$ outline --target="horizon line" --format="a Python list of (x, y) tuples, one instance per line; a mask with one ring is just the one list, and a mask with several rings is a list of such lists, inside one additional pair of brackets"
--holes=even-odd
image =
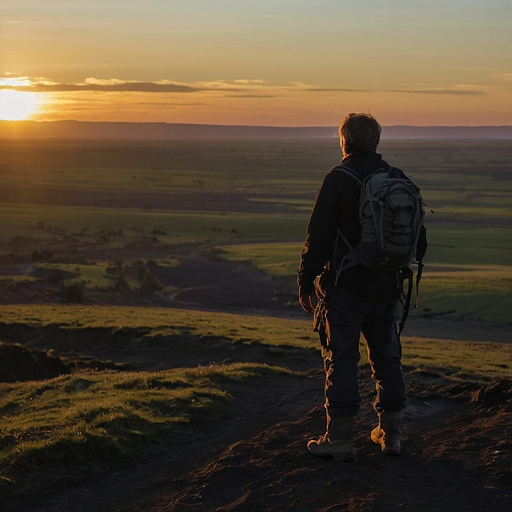
[[(35, 120), (31, 119), (17, 120), (4, 120), (0, 119), (0, 123), (10, 123), (14, 124), (33, 123), (37, 124), (66, 123), (97, 124), (127, 124), (134, 125), (138, 124), (157, 125), (190, 126), (229, 127), (266, 128), (273, 128), (296, 129), (306, 128), (315, 129), (338, 128), (340, 124), (326, 125), (272, 125), (268, 124), (262, 125), (240, 124), (199, 123), (190, 123), (163, 121), (108, 121), (104, 120), (94, 121), (71, 119), (47, 120)], [(422, 125), (416, 124), (381, 124), (381, 128), (412, 128), (505, 128), (512, 127), (512, 124), (485, 124), (473, 125), (455, 124), (451, 125), (435, 124)]]

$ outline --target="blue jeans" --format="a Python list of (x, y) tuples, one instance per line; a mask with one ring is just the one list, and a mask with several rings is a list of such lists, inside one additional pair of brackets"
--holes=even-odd
[(348, 290), (335, 287), (329, 300), (330, 304), (323, 317), (323, 322), (318, 329), (321, 343), (325, 372), (325, 407), (331, 417), (356, 416), (361, 405), (357, 376), (360, 357), (359, 342), (361, 331), (365, 337), (369, 361), (376, 390), (374, 409), (378, 412), (386, 411), (395, 412), (404, 409), (407, 400), (405, 380), (401, 362), (401, 345), (396, 323), (395, 313), (398, 303), (398, 299), (376, 304), (362, 300)]

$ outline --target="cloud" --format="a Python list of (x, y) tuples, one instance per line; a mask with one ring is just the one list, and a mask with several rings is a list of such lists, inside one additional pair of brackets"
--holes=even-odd
[(25, 76), (21, 76), (17, 73), (9, 72), (4, 73), (5, 78), (0, 78), (0, 89), (16, 88), (18, 86), (22, 87), (25, 86), (30, 86), (31, 82), (30, 78)]
[(179, 93), (185, 93), (196, 92), (200, 89), (189, 85), (164, 80), (155, 82), (131, 81), (127, 81), (116, 79), (104, 79), (88, 78), (82, 83), (60, 83), (50, 80), (42, 78), (37, 78), (19, 77), (8, 79), (0, 79), (0, 89), (12, 89), (20, 91), (35, 92), (66, 92), (89, 91), (120, 92)]
[(247, 79), (237, 79), (233, 81), (235, 82), (233, 83), (240, 85), (264, 85), (268, 83), (267, 81), (259, 79), (255, 79), (251, 80)]
[[(13, 73), (7, 73), (4, 78), (0, 78), (0, 89), (11, 89), (32, 92), (66, 92), (71, 93), (84, 91), (156, 93), (212, 93), (223, 94), (227, 97), (246, 98), (275, 98), (291, 92), (316, 93), (375, 94), (391, 93), (398, 94), (463, 96), (480, 96), (488, 93), (469, 84), (458, 84), (450, 88), (441, 88), (373, 89), (357, 89), (338, 87), (320, 87), (300, 82), (290, 82), (286, 84), (270, 84), (264, 80), (243, 78), (227, 81), (222, 79), (192, 83), (183, 83), (169, 80), (149, 81), (123, 80), (115, 78), (106, 79), (90, 77), (79, 83), (59, 83), (46, 78), (32, 78), (24, 76), (17, 76)], [(502, 73), (494, 78), (507, 82), (512, 80), (512, 73)]]
[(370, 92), (374, 92), (376, 91), (357, 89), (335, 88), (322, 88), (312, 87), (309, 87), (302, 89), (306, 92), (336, 92), (353, 93)]
[(487, 94), (486, 92), (479, 90), (450, 89), (403, 89), (405, 90), (398, 89), (393, 90), (389, 90), (384, 92), (410, 94), (444, 95), (465, 96), (479, 96)]
[(300, 82), (292, 82), (280, 85), (272, 84), (260, 79), (236, 79), (232, 81), (228, 81), (221, 79), (188, 84), (169, 80), (149, 81), (124, 80), (113, 78), (106, 79), (92, 77), (86, 78), (83, 82), (73, 83), (61, 83), (45, 78), (18, 77), (0, 78), (0, 89), (12, 89), (30, 92), (78, 92), (85, 91), (163, 93), (189, 93), (206, 92), (235, 93), (232, 97), (238, 93), (242, 94), (246, 97), (274, 97), (290, 91), (321, 92), (365, 92), (365, 91), (340, 88), (319, 88)]
[(323, 92), (330, 93), (328, 92), (339, 93), (364, 93), (368, 94), (377, 93), (381, 94), (384, 93), (420, 94), (443, 95), (472, 96), (484, 95), (486, 92), (480, 90), (462, 89), (392, 89), (388, 90), (374, 89), (361, 89), (339, 88), (324, 88), (308, 86), (308, 85), (300, 83), (295, 83), (298, 89), (304, 92), (312, 92), (316, 93)]
[(189, 106), (202, 106), (205, 104), (202, 102), (178, 102), (158, 101), (148, 101), (144, 102), (137, 102), (137, 106), (141, 106), (164, 107), (170, 107), (174, 106), (178, 107)]
[(184, 93), (195, 92), (198, 90), (187, 85), (169, 84), (164, 84), (149, 82), (124, 82), (120, 83), (103, 84), (97, 83), (71, 84), (33, 84), (27, 87), (10, 87), (20, 90), (26, 90), (32, 92), (66, 92), (89, 91), (120, 92), (137, 92), (160, 93)]
[(121, 80), (114, 78), (106, 79), (91, 77), (79, 83), (60, 83), (44, 78), (15, 77), (17, 78), (0, 78), (0, 89), (11, 89), (30, 92), (75, 92), (88, 91), (121, 92), (164, 93), (224, 92), (241, 92), (264, 91), (275, 88), (263, 80), (238, 79), (231, 82), (223, 80), (217, 80), (187, 84), (168, 80), (152, 81)]
[(506, 72), (502, 73), (497, 73), (492, 75), (492, 79), (495, 81), (500, 82), (512, 82), (512, 72)]
[(263, 94), (228, 94), (224, 97), (231, 98), (275, 98), (280, 96), (281, 95)]

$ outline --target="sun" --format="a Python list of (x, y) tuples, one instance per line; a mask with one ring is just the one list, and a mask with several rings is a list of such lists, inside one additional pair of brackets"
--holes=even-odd
[(0, 92), (0, 120), (14, 121), (25, 120), (35, 113), (40, 103), (38, 94), (31, 92), (24, 92), (8, 89), (2, 89)]

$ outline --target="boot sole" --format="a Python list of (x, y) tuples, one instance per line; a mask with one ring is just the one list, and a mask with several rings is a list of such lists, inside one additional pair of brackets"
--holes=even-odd
[(308, 450), (313, 456), (320, 457), (333, 457), (336, 461), (341, 462), (349, 462), (355, 460), (355, 453), (334, 453), (331, 451), (325, 452), (317, 451), (314, 446), (313, 448), (308, 445)]
[(346, 455), (340, 455), (332, 454), (333, 458), (338, 462), (350, 462), (355, 460), (355, 455), (348, 454)]

